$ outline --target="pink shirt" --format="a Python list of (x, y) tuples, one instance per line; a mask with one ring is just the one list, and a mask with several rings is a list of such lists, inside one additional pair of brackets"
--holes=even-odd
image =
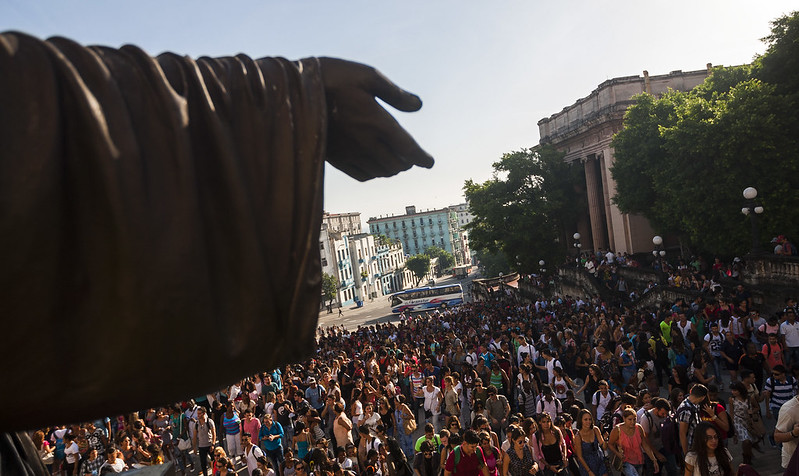
[(243, 431), (248, 433), (251, 435), (251, 439), (254, 443), (258, 443), (258, 437), (261, 424), (259, 419), (253, 417), (249, 421), (242, 420), (243, 427)]

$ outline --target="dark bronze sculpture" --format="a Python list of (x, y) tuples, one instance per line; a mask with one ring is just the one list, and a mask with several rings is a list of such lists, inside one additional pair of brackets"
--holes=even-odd
[(378, 97), (404, 112), (421, 108), (419, 98), (399, 88), (369, 66), (331, 58), (312, 58), (293, 62), (278, 58), (252, 59), (246, 56), (193, 59), (166, 53), (154, 59), (136, 47), (84, 47), (62, 37), (44, 41), (19, 33), (0, 34), (0, 250), (3, 333), (0, 429), (10, 431), (84, 420), (176, 401), (212, 391), (241, 377), (307, 356), (313, 350), (320, 291), (319, 234), (321, 220), (324, 159), (358, 180), (390, 176), (416, 165), (431, 168), (433, 160), (374, 98)]

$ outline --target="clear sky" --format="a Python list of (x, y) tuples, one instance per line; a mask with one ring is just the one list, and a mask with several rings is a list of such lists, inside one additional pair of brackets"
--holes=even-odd
[(421, 96), (425, 105), (419, 112), (394, 114), (437, 161), (432, 170), (416, 169), (394, 177), (361, 183), (327, 166), (324, 209), (331, 212), (361, 211), (364, 223), (370, 216), (404, 213), (404, 205), (416, 205), (418, 209), (438, 208), (463, 201), (462, 188), (465, 179), (483, 181), (491, 177), (491, 164), (507, 152), (535, 145), (539, 138), (537, 122), (584, 97), (608, 78), (641, 74), (644, 69), (653, 75), (702, 69), (708, 64), (729, 65), (748, 63), (766, 48), (759, 39), (769, 34), (769, 21), (798, 8), (795, 2), (780, 0), (753, 1), (749, 0), (645, 2), (627, 0), (546, 2), (538, 0), (485, 1), (421, 0), (384, 1), (308, 0), (215, 1), (201, 0), (1, 0), (0, 5), (0, 31), (17, 30), (44, 38), (60, 34), (84, 44), (118, 46), (132, 42), (154, 55), (166, 51), (195, 56), (218, 56), (244, 53), (253, 57), (282, 56), (292, 59), (310, 56), (334, 56), (372, 64), (401, 86)]

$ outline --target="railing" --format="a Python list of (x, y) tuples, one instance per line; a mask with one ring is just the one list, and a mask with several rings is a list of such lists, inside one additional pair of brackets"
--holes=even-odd
[(792, 285), (799, 286), (799, 258), (790, 256), (764, 255), (747, 255), (744, 260), (746, 264), (746, 272), (744, 275), (744, 280), (749, 283), (756, 284), (766, 284), (773, 283), (783, 285)]

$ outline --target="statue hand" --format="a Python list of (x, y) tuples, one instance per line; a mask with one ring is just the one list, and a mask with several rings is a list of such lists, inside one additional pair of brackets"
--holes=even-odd
[(420, 98), (398, 87), (374, 68), (362, 64), (334, 58), (319, 58), (325, 91), (328, 113), (327, 159), (333, 166), (361, 182), (376, 177), (388, 177), (410, 168), (414, 165), (430, 168), (435, 162), (374, 98), (379, 98), (395, 108), (405, 112), (418, 111), (422, 105)]

